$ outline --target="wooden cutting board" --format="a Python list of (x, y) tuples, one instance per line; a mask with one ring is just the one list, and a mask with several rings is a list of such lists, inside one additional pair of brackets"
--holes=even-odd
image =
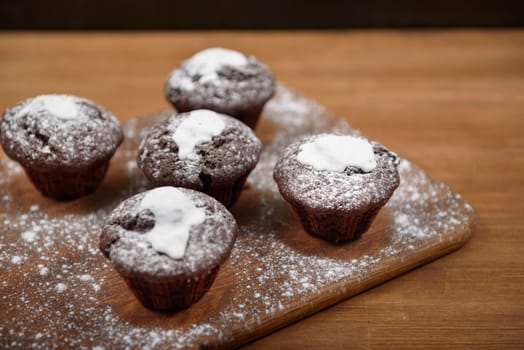
[(200, 301), (187, 310), (172, 314), (158, 313), (144, 308), (131, 294), (124, 283), (98, 250), (98, 233), (109, 212), (122, 199), (149, 187), (135, 163), (136, 148), (141, 137), (150, 125), (167, 117), (170, 111), (133, 119), (125, 124), (126, 141), (116, 154), (104, 183), (95, 194), (71, 202), (61, 203), (44, 198), (34, 189), (16, 163), (3, 159), (0, 164), (0, 308), (0, 348), (164, 348), (235, 347), (250, 341), (461, 247), (470, 237), (474, 223), (473, 210), (462, 198), (406, 160), (400, 163), (401, 184), (368, 231), (358, 241), (336, 246), (307, 235), (285, 201), (280, 197), (272, 178), (272, 168), (282, 148), (305, 134), (327, 131), (353, 133), (357, 131), (313, 102), (280, 85), (277, 96), (267, 105), (257, 132), (265, 146), (258, 166), (251, 175), (238, 203), (231, 209), (240, 226), (240, 234), (229, 260), (223, 265), (212, 288)]

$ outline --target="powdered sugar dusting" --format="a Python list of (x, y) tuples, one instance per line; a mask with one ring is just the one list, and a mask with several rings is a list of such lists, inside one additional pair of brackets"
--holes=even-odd
[(329, 209), (335, 211), (348, 213), (361, 210), (361, 208), (382, 205), (384, 198), (389, 198), (399, 183), (399, 176), (396, 170), (396, 165), (398, 161), (398, 157), (383, 146), (373, 141), (368, 144), (375, 162), (375, 169), (371, 172), (362, 172), (353, 166), (344, 167), (343, 172), (335, 171), (320, 171), (308, 164), (303, 163), (299, 160), (303, 147), (329, 137), (346, 137), (329, 134), (319, 134), (312, 136), (306, 137), (284, 149), (280, 158), (274, 168), (274, 176), (280, 187), (280, 191), (285, 198), (306, 208), (317, 208), (321, 210)]
[[(142, 140), (138, 150), (138, 164), (153, 184), (160, 185), (168, 185), (186, 187), (196, 189), (202, 189), (206, 187), (206, 181), (216, 184), (230, 183), (244, 177), (249, 170), (255, 168), (262, 146), (260, 141), (252, 130), (240, 121), (229, 116), (206, 110), (201, 110), (195, 116), (194, 111), (171, 116), (164, 122), (156, 124)], [(199, 123), (203, 120), (195, 117), (205, 115), (204, 122), (210, 115), (215, 125), (211, 130), (187, 131), (187, 123), (190, 127), (196, 123), (190, 122), (195, 119)], [(177, 143), (182, 141), (181, 146)]]
[[(198, 80), (200, 83), (215, 82), (218, 77), (218, 70), (226, 66), (230, 66), (237, 67), (246, 65), (248, 61), (246, 56), (238, 51), (222, 48), (210, 48), (199, 52), (190, 58), (185, 63), (185, 68), (191, 76), (198, 76)], [(187, 88), (192, 89), (194, 85), (188, 85)]]
[[(472, 208), (444, 185), (433, 181), (417, 167), (404, 159), (400, 164), (401, 184), (368, 232), (355, 242), (336, 247), (306, 235), (286, 203), (280, 196), (271, 175), (272, 169), (283, 148), (303, 135), (321, 131), (354, 132), (345, 122), (330, 117), (317, 105), (281, 87), (277, 98), (271, 102), (261, 122), (277, 125), (273, 141), (267, 144), (242, 196), (232, 210), (239, 223), (240, 233), (229, 260), (225, 263), (209, 293), (188, 311), (172, 315), (155, 315), (141, 307), (98, 250), (98, 234), (109, 213), (120, 200), (146, 188), (148, 183), (133, 163), (140, 134), (145, 132), (144, 126), (166, 117), (170, 111), (151, 118), (131, 119), (124, 129), (129, 138), (115, 156), (105, 183), (97, 193), (68, 205), (55, 203), (32, 193), (19, 202), (19, 184), (27, 181), (19, 166), (10, 160), (0, 161), (0, 248), (1, 288), (0, 303), (3, 313), (0, 323), (0, 347), (45, 349), (62, 348), (90, 348), (95, 349), (118, 348), (192, 348), (208, 345), (238, 345), (238, 338), (247, 339), (256, 329), (293, 310), (313, 311), (319, 297), (330, 295), (333, 302), (355, 292), (355, 286), (369, 278), (370, 274), (377, 277), (393, 263), (425, 249), (455, 238), (448, 232), (457, 231), (468, 232), (472, 217)], [(377, 240), (383, 243), (377, 246), (369, 243)], [(27, 182), (24, 188), (31, 189)]]
[(178, 259), (184, 256), (191, 226), (201, 224), (205, 219), (205, 210), (201, 208), (197, 208), (194, 202), (185, 195), (184, 193), (173, 187), (158, 187), (148, 192), (139, 205), (141, 210), (150, 210), (153, 214), (155, 218), (155, 225), (146, 235), (146, 239), (156, 251), (164, 253), (174, 259)]
[(238, 69), (248, 64), (248, 58), (243, 54), (237, 51), (218, 47), (216, 48), (209, 48), (197, 53), (182, 63), (183, 70), (187, 74), (174, 74), (169, 78), (168, 83), (172, 86), (178, 86), (184, 90), (191, 91), (195, 89), (197, 84), (210, 84), (219, 85), (220, 83), (218, 72), (225, 67), (232, 67)]
[(173, 139), (177, 144), (179, 149), (178, 152), (181, 159), (191, 158), (192, 159), (196, 159), (200, 156), (195, 152), (195, 145), (211, 141), (213, 137), (218, 135), (225, 129), (225, 121), (219, 117), (216, 112), (208, 110), (196, 110), (188, 113), (188, 116), (177, 127), (173, 134)]
[[(152, 190), (140, 193), (121, 202), (111, 213), (100, 237), (101, 245), (117, 270), (125, 276), (136, 273), (154, 276), (158, 278), (180, 274), (191, 276), (198, 275), (223, 262), (233, 246), (237, 231), (235, 220), (227, 210), (216, 201), (211, 200), (199, 192), (183, 188), (157, 187)], [(169, 250), (179, 250), (171, 243), (165, 243), (163, 248), (154, 236), (160, 236), (161, 240), (173, 240), (172, 234), (178, 231), (185, 231), (184, 244), (181, 248), (185, 252), (180, 257)], [(158, 209), (175, 211), (169, 217), (174, 221), (178, 218), (181, 222), (175, 223), (175, 227), (167, 228), (171, 223), (165, 221)], [(154, 201), (157, 196), (167, 196), (172, 203), (165, 204), (162, 208), (160, 201)], [(156, 231), (165, 229), (165, 234)], [(169, 254), (158, 254), (158, 251)], [(159, 208), (152, 208), (155, 204)]]
[(376, 166), (376, 161), (372, 146), (367, 140), (351, 136), (326, 134), (310, 142), (302, 145), (296, 159), (303, 164), (309, 165), (318, 170), (324, 170), (342, 172), (349, 166), (357, 168), (365, 172), (371, 172)]
[(91, 165), (95, 160), (104, 159), (111, 156), (122, 141), (122, 130), (118, 120), (111, 113), (87, 99), (70, 95), (42, 95), (34, 98), (26, 99), (15, 106), (6, 110), (0, 123), (0, 140), (5, 151), (11, 158), (18, 161), (25, 166), (46, 169), (60, 167), (80, 168)]
[(33, 100), (17, 113), (17, 117), (29, 113), (39, 113), (43, 111), (49, 111), (54, 116), (60, 119), (68, 120), (69, 119), (74, 119), (79, 117), (79, 110), (77, 107), (75, 99), (73, 96), (53, 94), (49, 95), (42, 95), (35, 98)]

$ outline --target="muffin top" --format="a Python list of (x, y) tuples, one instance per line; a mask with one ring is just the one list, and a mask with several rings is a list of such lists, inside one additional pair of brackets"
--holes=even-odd
[(181, 275), (189, 277), (198, 276), (224, 262), (229, 255), (237, 235), (237, 225), (235, 220), (222, 204), (208, 195), (192, 190), (167, 186), (140, 193), (120, 203), (111, 214), (100, 235), (100, 249), (122, 275), (129, 276), (139, 274), (146, 278), (168, 278)]
[(374, 205), (383, 205), (390, 197), (399, 184), (399, 175), (397, 169), (399, 161), (398, 157), (381, 144), (359, 137), (344, 135), (321, 134), (307, 137), (287, 147), (276, 164), (273, 175), (281, 193), (286, 200), (300, 204), (302, 207), (318, 211), (333, 212), (361, 212)]
[(123, 140), (123, 132), (117, 119), (109, 112), (88, 99), (70, 95), (51, 94), (38, 96), (24, 100), (15, 106), (6, 110), (0, 123), (0, 140), (7, 155), (27, 167), (48, 168), (78, 168), (90, 165), (96, 161), (111, 156)]
[(274, 78), (268, 67), (253, 56), (247, 56), (240, 52), (223, 48), (210, 48), (199, 52), (185, 61), (169, 75), (165, 87), (165, 94), (168, 100), (173, 103), (179, 111), (185, 111), (202, 108), (209, 109), (219, 112), (235, 115), (247, 105), (258, 104), (262, 101), (267, 101), (274, 93)]
[(165, 121), (154, 126), (142, 141), (139, 147), (137, 161), (139, 166), (150, 180), (157, 185), (172, 185), (201, 190), (205, 188), (226, 188), (252, 170), (257, 164), (262, 146), (260, 141), (249, 127), (234, 118), (208, 110), (196, 110), (189, 112), (171, 116)]

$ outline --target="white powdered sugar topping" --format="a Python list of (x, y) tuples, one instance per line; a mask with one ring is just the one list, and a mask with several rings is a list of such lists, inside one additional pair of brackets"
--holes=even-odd
[(219, 77), (218, 72), (225, 67), (232, 67), (237, 68), (246, 66), (248, 63), (248, 58), (243, 54), (237, 51), (223, 48), (210, 48), (199, 52), (182, 63), (182, 69), (176, 69), (169, 79), (168, 83), (172, 86), (176, 86), (187, 91), (191, 91), (195, 89), (197, 84), (211, 84), (216, 85), (219, 81)]
[(356, 167), (365, 172), (371, 172), (376, 166), (376, 161), (372, 146), (368, 141), (362, 138), (344, 135), (323, 135), (315, 139), (302, 145), (296, 159), (303, 164), (308, 165), (319, 171), (325, 170), (329, 171), (342, 172), (348, 167)]
[(283, 196), (303, 207), (318, 210), (330, 210), (347, 213), (361, 210), (362, 208), (374, 206), (383, 206), (384, 199), (389, 198), (399, 183), (399, 176), (396, 170), (397, 156), (378, 143), (372, 141), (374, 156), (376, 160), (376, 166), (372, 172), (362, 172), (358, 169), (342, 164), (341, 171), (319, 171), (310, 165), (306, 165), (299, 161), (297, 157), (302, 146), (326, 135), (318, 134), (312, 136), (302, 137), (296, 142), (285, 148), (275, 166), (273, 175)]
[(189, 59), (188, 59), (185, 67), (188, 71), (190, 75), (194, 76), (196, 75), (200, 76), (199, 81), (203, 83), (215, 80), (217, 77), (217, 71), (226, 66), (231, 66), (236, 67), (246, 65), (248, 61), (245, 55), (237, 51), (218, 47), (216, 48), (212, 48), (206, 49), (196, 54)]
[(155, 215), (155, 226), (146, 235), (146, 239), (156, 251), (166, 254), (174, 259), (179, 259), (184, 256), (189, 236), (190, 228), (194, 225), (200, 225), (205, 219), (205, 211), (201, 208), (197, 208), (195, 204), (190, 198), (180, 191), (173, 187), (166, 186), (153, 189), (147, 193), (141, 201), (140, 206), (140, 210), (149, 210)]
[(69, 95), (49, 94), (51, 95), (43, 95), (35, 97), (32, 101), (19, 111), (17, 115), (23, 115), (29, 112), (36, 113), (43, 111), (48, 111), (51, 115), (64, 120), (75, 119), (79, 117), (79, 110), (76, 104), (76, 98)]
[(0, 140), (7, 155), (13, 159), (18, 161), (28, 168), (73, 168), (77, 169), (90, 166), (96, 161), (110, 157), (122, 141), (122, 130), (118, 120), (106, 110), (92, 101), (81, 97), (69, 95), (43, 95), (25, 100), (13, 107), (6, 110), (0, 124)]
[(197, 110), (189, 112), (188, 116), (178, 125), (173, 135), (173, 139), (177, 143), (179, 150), (178, 154), (181, 159), (198, 159), (199, 157), (195, 150), (195, 146), (202, 143), (210, 141), (215, 136), (220, 135), (226, 126), (224, 121), (216, 112), (208, 110)]

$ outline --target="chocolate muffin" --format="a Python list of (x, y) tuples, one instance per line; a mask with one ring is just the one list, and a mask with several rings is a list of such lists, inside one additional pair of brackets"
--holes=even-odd
[(47, 196), (62, 200), (73, 199), (95, 191), (105, 176), (110, 160), (123, 138), (123, 131), (117, 119), (109, 112), (88, 99), (69, 95), (41, 95), (21, 102), (15, 106), (6, 110), (0, 123), (0, 140), (7, 156), (20, 163), (37, 189)]
[(221, 48), (209, 48), (198, 53), (186, 60), (175, 70), (170, 74), (165, 85), (165, 93), (166, 97), (180, 113), (198, 109), (208, 109), (229, 115), (240, 120), (254, 129), (265, 104), (274, 94), (275, 84), (273, 76), (268, 67), (253, 56), (247, 56), (237, 51)]
[(172, 116), (165, 121), (152, 127), (139, 146), (137, 161), (138, 165), (143, 171), (147, 178), (156, 186), (163, 186), (167, 185), (190, 188), (207, 193), (221, 202), (227, 207), (231, 206), (238, 197), (248, 176), (257, 163), (261, 150), (261, 143), (251, 129), (241, 122), (226, 115), (207, 110), (197, 110)]
[(399, 159), (395, 154), (379, 143), (354, 136), (325, 134), (307, 137), (287, 147), (274, 168), (274, 178), (284, 199), (289, 202), (299, 217), (305, 230), (312, 235), (334, 243), (338, 243), (355, 239), (367, 230), (379, 211), (386, 203), (399, 185), (399, 175), (397, 169)]
[(157, 310), (171, 311), (186, 308), (200, 299), (210, 288), (221, 266), (228, 257), (236, 239), (238, 229), (235, 220), (222, 204), (203, 193), (183, 188), (167, 187), (159, 187), (136, 195), (120, 203), (111, 214), (100, 235), (100, 249), (123, 278), (137, 298), (147, 307)]

